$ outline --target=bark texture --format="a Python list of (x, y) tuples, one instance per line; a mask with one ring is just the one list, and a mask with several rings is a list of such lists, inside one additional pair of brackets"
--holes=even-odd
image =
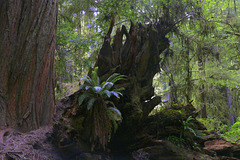
[(139, 138), (136, 134), (141, 134), (142, 130), (142, 122), (147, 119), (149, 114), (155, 106), (157, 106), (161, 101), (161, 96), (154, 96), (154, 87), (152, 86), (153, 78), (156, 73), (160, 71), (160, 54), (169, 47), (169, 40), (164, 36), (168, 33), (162, 26), (160, 22), (157, 24), (152, 24), (145, 26), (138, 23), (136, 24), (131, 24), (131, 28), (128, 32), (125, 26), (117, 30), (112, 42), (110, 36), (114, 23), (114, 19), (113, 19), (107, 34), (95, 65), (99, 67), (98, 74), (102, 82), (113, 73), (119, 73), (128, 77), (125, 81), (121, 81), (114, 86), (119, 87), (124, 87), (123, 97), (119, 100), (113, 100), (117, 107), (121, 112), (123, 117), (123, 121), (117, 132), (116, 136), (112, 140), (112, 144), (118, 146), (122, 144), (124, 145), (128, 145)]
[[(147, 117), (148, 115), (155, 106), (161, 102), (161, 97), (154, 97), (154, 88), (152, 85), (153, 78), (156, 73), (160, 71), (159, 65), (160, 59), (159, 55), (167, 48), (169, 47), (169, 42), (165, 35), (166, 35), (166, 31), (162, 29), (159, 24), (144, 26), (138, 23), (134, 25), (132, 23), (129, 33), (124, 25), (121, 30), (118, 28), (115, 36), (112, 43), (110, 36), (114, 20), (113, 20), (110, 27), (99, 54), (97, 61), (95, 65), (99, 67), (98, 74), (102, 82), (113, 73), (119, 73), (128, 77), (126, 81), (121, 82), (115, 87), (123, 87), (127, 90), (124, 91), (124, 96), (118, 104), (121, 110), (124, 112), (124, 109), (129, 110), (140, 110), (141, 114), (140, 117)], [(126, 39), (123, 39), (125, 35)], [(125, 115), (128, 116), (129, 114)]]
[(39, 126), (50, 124), (54, 110), (54, 53), (55, 47), (56, 27), (57, 5), (57, 0), (8, 0), (0, 2), (0, 83), (0, 128), (13, 127), (22, 131), (26, 131), (39, 128)]
[[(138, 23), (136, 24), (131, 24), (130, 30), (128, 31), (125, 26), (118, 28), (112, 41), (110, 34), (111, 35), (114, 24), (114, 18), (113, 18), (103, 44), (100, 50), (98, 58), (94, 67), (98, 66), (98, 75), (101, 82), (106, 81), (108, 77), (114, 73), (118, 73), (127, 77), (125, 80), (120, 80), (113, 85), (117, 88), (124, 87), (123, 95), (120, 99), (116, 98), (112, 98), (110, 99), (121, 112), (123, 119), (116, 132), (112, 137), (112, 135), (106, 140), (111, 142), (106, 146), (110, 148), (112, 152), (128, 152), (150, 142), (149, 138), (145, 137), (144, 122), (149, 118), (148, 116), (152, 109), (161, 102), (161, 96), (154, 96), (154, 88), (152, 85), (153, 78), (156, 73), (160, 71), (159, 61), (160, 63), (160, 55), (165, 49), (169, 47), (169, 41), (165, 36), (168, 32), (162, 27), (161, 23), (151, 24), (144, 26)], [(90, 111), (86, 109), (87, 103), (80, 106), (78, 105), (78, 98), (87, 91), (85, 90), (79, 90), (79, 91), (61, 101), (65, 107), (60, 107), (57, 111), (61, 111), (60, 116), (55, 117), (53, 136), (55, 143), (62, 148), (68, 148), (69, 143), (82, 149), (82, 151), (90, 151), (90, 145), (92, 150), (103, 150), (96, 145), (102, 143), (101, 141), (94, 143), (93, 149), (92, 148), (93, 143), (92, 142), (91, 134), (96, 123), (88, 122), (88, 116), (89, 117), (104, 125), (99, 125), (100, 130), (109, 130), (106, 117), (104, 121), (103, 117), (105, 113), (98, 110), (94, 116), (90, 115)], [(103, 108), (100, 103), (94, 103), (93, 108)], [(88, 147), (78, 147), (82, 142), (86, 143)], [(112, 103), (106, 103), (107, 107), (111, 107)], [(91, 76), (91, 71), (90, 69), (89, 76)], [(103, 136), (98, 139), (104, 138)]]

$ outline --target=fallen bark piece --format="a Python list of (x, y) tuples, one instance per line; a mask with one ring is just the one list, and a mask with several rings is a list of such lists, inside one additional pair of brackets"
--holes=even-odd
[(206, 151), (212, 151), (216, 152), (217, 156), (223, 156), (239, 158), (240, 160), (240, 145), (236, 144), (223, 140), (209, 140), (211, 141), (207, 141), (204, 143), (205, 147), (203, 149)]

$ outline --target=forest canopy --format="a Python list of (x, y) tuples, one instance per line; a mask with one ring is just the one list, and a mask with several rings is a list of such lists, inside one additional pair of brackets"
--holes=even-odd
[(56, 74), (58, 78), (56, 93), (56, 97), (60, 98), (68, 95), (78, 88), (79, 79), (83, 77), (93, 65), (95, 61), (104, 37), (106, 35), (112, 16), (115, 16), (115, 24), (113, 32), (124, 24), (129, 30), (131, 21), (134, 23), (138, 22), (143, 24), (158, 23), (162, 25), (162, 31), (168, 34), (166, 36), (170, 41), (170, 47), (161, 54), (161, 59), (160, 63), (161, 71), (154, 77), (155, 94), (163, 96), (163, 104), (180, 101), (183, 103), (193, 101), (194, 106), (202, 110), (201, 117), (219, 120), (224, 124), (232, 124), (236, 121), (240, 111), (238, 106), (239, 102), (239, 44), (240, 34), (239, 1), (235, 0), (228, 1), (212, 0), (203, 1), (199, 0), (183, 0), (179, 1), (171, 0), (136, 0), (132, 1), (124, 0), (120, 1), (116, 0), (103, 0), (99, 1), (89, 0), (59, 0), (58, 28), (57, 35), (56, 70)]

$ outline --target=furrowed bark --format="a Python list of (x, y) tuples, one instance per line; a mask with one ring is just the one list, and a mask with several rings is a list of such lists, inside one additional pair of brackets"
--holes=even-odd
[(57, 0), (29, 0), (23, 1), (15, 0), (1, 1), (0, 8), (0, 60), (0, 115), (1, 119), (0, 124), (0, 128), (13, 127), (23, 131), (26, 131), (39, 128), (39, 126), (50, 124), (54, 108), (54, 53), (55, 47), (56, 27), (57, 5)]

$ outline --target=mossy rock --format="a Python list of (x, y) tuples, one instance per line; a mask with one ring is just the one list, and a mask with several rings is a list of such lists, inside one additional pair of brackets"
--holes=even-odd
[(181, 125), (181, 121), (185, 116), (185, 114), (184, 113), (179, 111), (180, 110), (170, 109), (165, 109), (161, 111), (160, 112), (158, 115), (160, 117), (159, 121), (160, 120), (163, 126), (176, 126)]
[(181, 111), (185, 113), (187, 119), (189, 116), (196, 117), (198, 114), (198, 112), (197, 112), (195, 107), (191, 104), (190, 104), (183, 106), (184, 107), (180, 110), (183, 110)]
[(166, 132), (171, 135), (180, 135), (181, 131), (181, 127), (179, 126), (166, 126), (165, 129)]
[(159, 128), (156, 134), (158, 134), (155, 136), (163, 138), (165, 137), (168, 137), (170, 135), (178, 136), (179, 137), (181, 133), (181, 126), (167, 126), (163, 128)]

